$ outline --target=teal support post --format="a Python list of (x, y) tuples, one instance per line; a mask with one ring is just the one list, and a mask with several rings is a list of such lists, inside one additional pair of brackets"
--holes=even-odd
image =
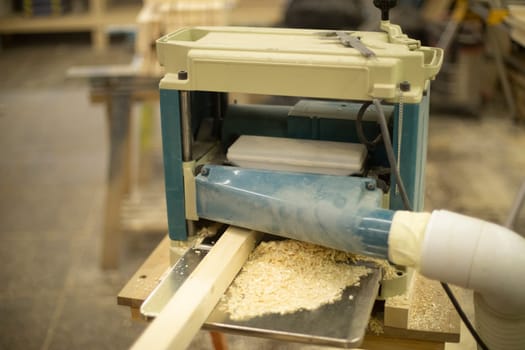
[[(400, 174), (406, 188), (409, 200), (414, 211), (419, 211), (423, 210), (424, 204), (424, 195), (425, 183), (424, 183), (428, 133), (429, 113), (429, 98), (427, 93), (419, 104), (404, 104), (403, 111), (403, 120), (400, 124), (399, 111), (399, 105), (396, 104), (393, 137), (394, 151), (396, 155), (400, 154), (399, 164)], [(395, 179), (392, 175), (391, 180), (392, 185), (391, 190), (390, 209), (399, 210), (404, 208), (402, 200), (397, 188)], [(398, 135), (401, 123), (401, 152), (398, 154), (399, 144)]]
[(167, 205), (168, 228), (170, 239), (175, 240), (183, 240), (187, 239), (187, 233), (185, 212), (183, 174), (182, 165), (180, 111), (179, 92), (175, 90), (160, 89), (160, 104), (164, 168), (166, 201)]

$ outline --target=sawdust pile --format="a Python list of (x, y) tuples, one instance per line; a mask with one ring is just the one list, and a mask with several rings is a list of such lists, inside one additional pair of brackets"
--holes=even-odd
[(241, 271), (228, 290), (223, 300), (222, 307), (229, 313), (232, 320), (243, 320), (272, 313), (285, 314), (301, 310), (313, 310), (325, 304), (332, 303), (341, 299), (344, 289), (348, 286), (359, 284), (360, 277), (368, 274), (371, 270), (365, 266), (349, 265), (348, 262), (354, 260), (353, 256), (342, 252), (299, 241), (289, 240), (279, 241), (263, 242), (254, 250)]
[[(410, 302), (408, 325), (408, 329), (427, 330), (445, 333), (452, 333), (459, 332), (459, 327), (458, 316), (451, 303), (440, 284), (436, 281), (428, 279), (421, 275), (417, 274), (415, 279)], [(462, 290), (458, 287), (453, 287), (456, 295)]]

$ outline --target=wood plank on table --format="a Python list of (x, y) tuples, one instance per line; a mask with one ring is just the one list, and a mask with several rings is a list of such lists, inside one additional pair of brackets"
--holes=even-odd
[(139, 309), (143, 302), (160, 282), (162, 280), (162, 276), (166, 273), (170, 266), (170, 241), (169, 236), (166, 236), (135, 273), (120, 292), (117, 297), (117, 304), (127, 306), (137, 310)]
[(262, 234), (257, 232), (230, 226), (223, 234), (183, 284), (179, 288), (160, 313), (131, 348), (134, 349), (149, 349), (153, 343), (158, 349), (186, 348), (202, 326), (230, 284), (244, 264)]
[[(414, 280), (411, 286), (404, 295), (391, 298), (385, 302), (385, 314), (384, 331), (385, 335), (407, 338), (414, 338), (432, 341), (440, 341), (455, 342), (459, 341), (460, 325), (459, 317), (453, 306), (438, 281), (430, 280), (415, 272)], [(392, 311), (398, 318), (393, 317), (387, 318), (386, 315)]]
[(443, 350), (445, 347), (445, 343), (441, 342), (432, 342), (420, 340), (406, 339), (391, 337), (372, 335), (367, 334), (363, 343), (360, 348), (368, 350), (382, 350), (386, 349), (391, 350)]

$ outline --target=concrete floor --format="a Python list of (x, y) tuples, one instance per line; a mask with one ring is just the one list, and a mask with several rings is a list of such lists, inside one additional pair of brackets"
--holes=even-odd
[[(143, 323), (131, 322), (128, 309), (116, 305), (116, 294), (161, 238), (161, 234), (126, 234), (121, 266), (118, 271), (102, 272), (98, 267), (108, 143), (106, 137), (105, 112), (101, 106), (89, 104), (86, 82), (65, 80), (65, 71), (70, 65), (129, 62), (131, 55), (129, 47), (120, 45), (104, 55), (94, 55), (86, 42), (70, 41), (66, 44), (54, 41), (45, 43), (35, 43), (9, 48), (0, 54), (0, 211), (0, 276), (4, 282), (0, 287), (0, 349), (123, 349), (129, 347), (145, 327)], [(487, 106), (480, 118), (467, 118), (449, 115), (433, 115), (430, 127), (427, 186), (427, 209), (446, 208), (501, 222), (505, 219), (515, 192), (525, 177), (525, 129), (515, 126), (505, 118), (505, 109), (497, 102)], [(238, 337), (229, 337), (230, 348), (291, 349), (295, 345)], [(206, 349), (211, 347), (207, 334), (202, 331), (192, 344), (191, 349)], [(474, 348), (472, 343), (459, 348)]]
[(129, 317), (129, 311), (116, 305), (116, 294), (162, 236), (128, 236), (121, 267), (118, 271), (103, 272), (97, 268), (103, 213), (107, 151), (105, 112), (101, 105), (90, 105), (86, 83), (65, 80), (65, 71), (69, 66), (83, 64), (129, 62), (130, 50), (122, 47), (102, 56), (93, 55), (88, 43), (68, 40), (68, 45), (59, 42), (35, 43), (7, 49), (0, 54), (0, 143), (0, 273), (4, 282), (0, 287), (0, 349), (126, 349), (143, 329), (145, 325), (132, 322)]

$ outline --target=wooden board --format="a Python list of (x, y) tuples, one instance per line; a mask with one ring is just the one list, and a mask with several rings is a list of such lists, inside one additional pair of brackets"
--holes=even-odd
[(384, 325), (389, 327), (402, 328), (407, 328), (409, 321), (409, 307), (412, 300), (414, 285), (415, 277), (415, 273), (412, 269), (409, 280), (407, 284), (406, 290), (404, 294), (393, 297), (388, 298), (385, 300), (384, 313)]
[(39, 16), (29, 17), (18, 14), (10, 14), (2, 17), (0, 21), (0, 34), (52, 32), (68, 32), (91, 31), (92, 35), (92, 45), (96, 51), (102, 51), (106, 49), (109, 43), (108, 30), (110, 26), (120, 25), (124, 26), (133, 25), (136, 17), (139, 12), (140, 7), (135, 4), (120, 6), (108, 6), (107, 0), (89, 0), (89, 10), (81, 13), (67, 13), (57, 16)]
[(184, 283), (176, 292), (161, 312), (135, 343), (131, 349), (150, 349), (153, 343), (157, 349), (185, 349), (190, 343), (208, 317), (227, 288), (244, 264), (262, 234), (256, 232), (234, 227), (229, 227)]
[(239, 26), (273, 26), (282, 22), (282, 18), (287, 5), (287, 0), (268, 0), (264, 1), (256, 0), (239, 0), (236, 5), (232, 10), (230, 17), (231, 24)]
[(167, 235), (145, 261), (139, 269), (135, 273), (120, 292), (117, 297), (117, 302), (119, 305), (128, 306), (132, 309), (132, 318), (140, 317), (138, 310), (144, 301), (158, 284), (161, 281), (164, 274), (170, 268), (170, 240)]
[(361, 346), (362, 349), (371, 350), (382, 350), (386, 349), (391, 350), (441, 350), (445, 349), (445, 343), (441, 342), (422, 341), (422, 340), (405, 339), (397, 337), (392, 337), (371, 335), (367, 335), (364, 342)]
[(441, 286), (439, 282), (427, 279), (416, 272), (413, 283), (404, 295), (391, 298), (385, 302), (384, 325), (385, 334), (407, 337), (417, 335), (418, 338), (434, 341), (445, 340), (451, 342), (455, 342), (459, 341), (459, 336), (460, 326), (459, 317), (450, 301)]
[(142, 9), (137, 17), (137, 27), (138, 29), (135, 42), (135, 53), (143, 58), (140, 73), (147, 76), (161, 76), (162, 72), (161, 68), (157, 60), (155, 48), (155, 41), (162, 36), (183, 27), (188, 26), (204, 25), (213, 26), (223, 26), (228, 24), (228, 17), (230, 10), (232, 0), (201, 0), (197, 1), (181, 0), (160, 0), (156, 1), (146, 1)]
[(137, 17), (137, 34), (135, 42), (135, 53), (143, 59), (139, 70), (141, 75), (150, 76), (162, 76), (163, 72), (156, 57), (155, 42), (159, 37), (185, 26), (214, 26), (237, 25), (247, 25), (270, 26), (280, 22), (286, 1), (282, 0), (261, 1), (249, 0), (201, 0), (197, 1), (181, 0), (158, 0), (145, 2), (142, 9)]
[(509, 5), (509, 15), (506, 20), (507, 23), (510, 27), (511, 38), (525, 48), (525, 5)]

